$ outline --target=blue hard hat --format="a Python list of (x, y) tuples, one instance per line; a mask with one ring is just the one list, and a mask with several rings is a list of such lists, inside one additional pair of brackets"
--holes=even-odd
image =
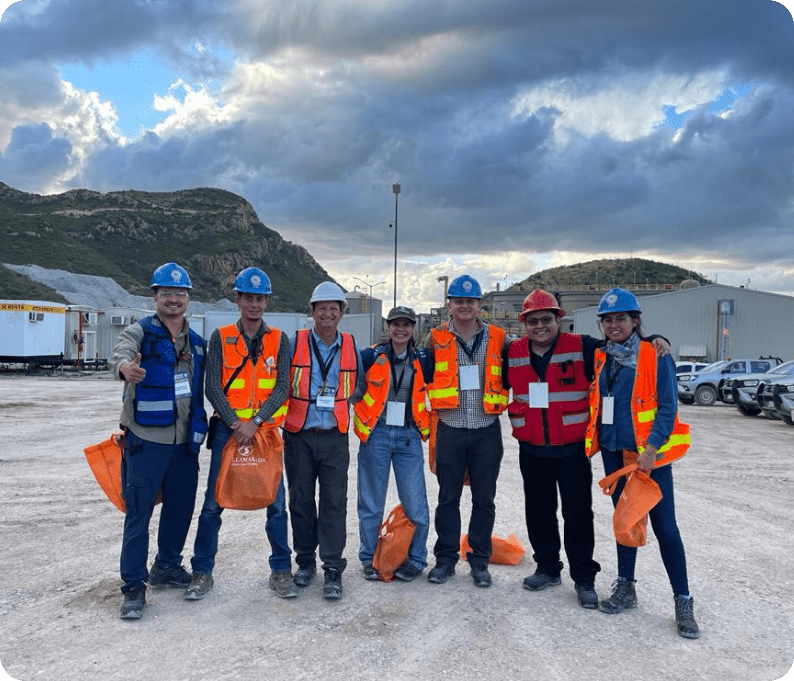
[(447, 293), (447, 298), (459, 297), (462, 298), (471, 298), (482, 299), (481, 288), (477, 280), (470, 276), (464, 274), (454, 279), (450, 284)]
[(599, 316), (616, 312), (635, 312), (641, 314), (641, 309), (637, 297), (631, 292), (625, 289), (619, 288), (613, 288), (606, 293), (601, 299), (597, 313)]
[(234, 290), (241, 293), (245, 293), (269, 295), (272, 293), (270, 279), (264, 271), (256, 267), (250, 267), (241, 271), (237, 276), (235, 283)]
[(175, 262), (169, 262), (158, 267), (153, 273), (151, 280), (150, 289), (156, 289), (159, 287), (166, 287), (192, 289), (191, 282), (187, 271)]

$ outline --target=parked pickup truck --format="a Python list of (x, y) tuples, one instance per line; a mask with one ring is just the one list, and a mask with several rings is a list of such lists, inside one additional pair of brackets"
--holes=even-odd
[(773, 367), (769, 372), (754, 374), (746, 374), (722, 379), (719, 385), (720, 398), (724, 403), (735, 404), (739, 412), (747, 416), (755, 416), (761, 413), (762, 409), (758, 400), (758, 392), (761, 386), (779, 381), (794, 376), (794, 360)]
[(701, 406), (712, 406), (719, 398), (718, 387), (721, 380), (743, 374), (767, 372), (781, 362), (776, 358), (760, 358), (756, 359), (723, 360), (713, 364), (698, 372), (687, 374), (678, 374), (677, 379), (678, 398), (681, 402), (687, 404), (695, 403)]
[(794, 377), (789, 376), (774, 382), (765, 383), (759, 386), (758, 393), (759, 404), (766, 415), (782, 420), (789, 425), (794, 425)]

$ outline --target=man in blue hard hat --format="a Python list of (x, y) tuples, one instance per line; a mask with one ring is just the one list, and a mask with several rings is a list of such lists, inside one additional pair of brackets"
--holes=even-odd
[[(125, 432), (122, 465), (122, 485), (126, 511), (120, 565), (124, 598), (119, 615), (124, 619), (140, 619), (145, 606), (146, 586), (186, 588), (192, 579), (182, 566), (182, 551), (193, 513), (198, 477), (198, 454), (207, 432), (207, 422), (203, 404), (205, 341), (189, 327), (185, 314), (192, 285), (186, 269), (171, 261), (154, 270), (151, 282), (156, 312), (123, 329), (108, 361), (109, 368), (125, 383), (120, 424)], [(163, 502), (158, 535), (158, 550), (151, 571), (147, 570), (149, 523), (159, 491)]]
[(472, 510), (468, 528), (470, 551), (467, 555), (473, 581), (478, 588), (492, 585), (488, 565), (491, 554), (491, 539), (495, 516), (496, 485), (503, 453), (499, 416), (507, 407), (507, 394), (502, 385), (502, 353), (506, 336), (502, 329), (481, 321), (479, 317), (482, 294), (479, 283), (469, 275), (461, 275), (451, 282), (447, 293), (450, 321), (431, 331), (426, 345), (433, 350), (435, 365), (433, 380), (428, 387), (428, 395), (433, 410), (438, 419), (435, 445), (436, 457), (435, 463), (439, 486), (438, 503), (435, 513), (436, 542), (434, 548), (436, 566), (427, 574), (430, 582), (443, 583), (454, 574), (459, 555), (461, 526), (460, 503), (465, 477), (468, 471), (472, 498)]
[[(192, 564), (193, 575), (185, 596), (187, 600), (202, 600), (214, 586), (213, 572), (223, 509), (218, 504), (215, 497), (215, 489), (224, 447), (232, 436), (242, 445), (250, 444), (259, 428), (272, 429), (280, 440), (278, 429), (284, 419), (289, 388), (289, 346), (286, 334), (266, 324), (263, 317), (272, 290), (269, 278), (264, 271), (256, 267), (248, 267), (238, 274), (235, 283), (235, 299), (241, 317), (234, 323), (214, 330), (209, 341), (206, 374), (206, 396), (215, 411), (210, 444), (212, 452), (205, 496), (195, 540)], [(292, 598), (298, 595), (291, 572), (291, 551), (288, 541), (287, 516), (283, 479), (275, 501), (267, 509), (266, 533), (271, 546), (269, 587), (281, 598)]]

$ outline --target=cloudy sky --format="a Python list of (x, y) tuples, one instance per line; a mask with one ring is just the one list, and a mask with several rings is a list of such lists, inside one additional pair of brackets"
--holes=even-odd
[(515, 282), (542, 268), (606, 257), (647, 257), (685, 266), (723, 283), (794, 294), (794, 23), (786, 5), (768, 0), (319, 0), (26, 0), (0, 2), (0, 166), (0, 180), (25, 192), (50, 193), (76, 188), (168, 191), (201, 186), (223, 187), (250, 200), (264, 224), (305, 247), (348, 289), (358, 285), (391, 303), (393, 292), (395, 181), (401, 184), (398, 207), (398, 301), (423, 309), (442, 301), (441, 275), (474, 274), (487, 289)]

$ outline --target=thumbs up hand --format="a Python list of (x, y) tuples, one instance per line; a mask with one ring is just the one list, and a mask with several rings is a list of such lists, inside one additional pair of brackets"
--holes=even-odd
[(141, 360), (141, 354), (137, 353), (134, 362), (129, 362), (121, 366), (119, 370), (126, 380), (130, 383), (136, 384), (143, 380), (146, 374), (145, 369), (141, 368), (140, 364)]

